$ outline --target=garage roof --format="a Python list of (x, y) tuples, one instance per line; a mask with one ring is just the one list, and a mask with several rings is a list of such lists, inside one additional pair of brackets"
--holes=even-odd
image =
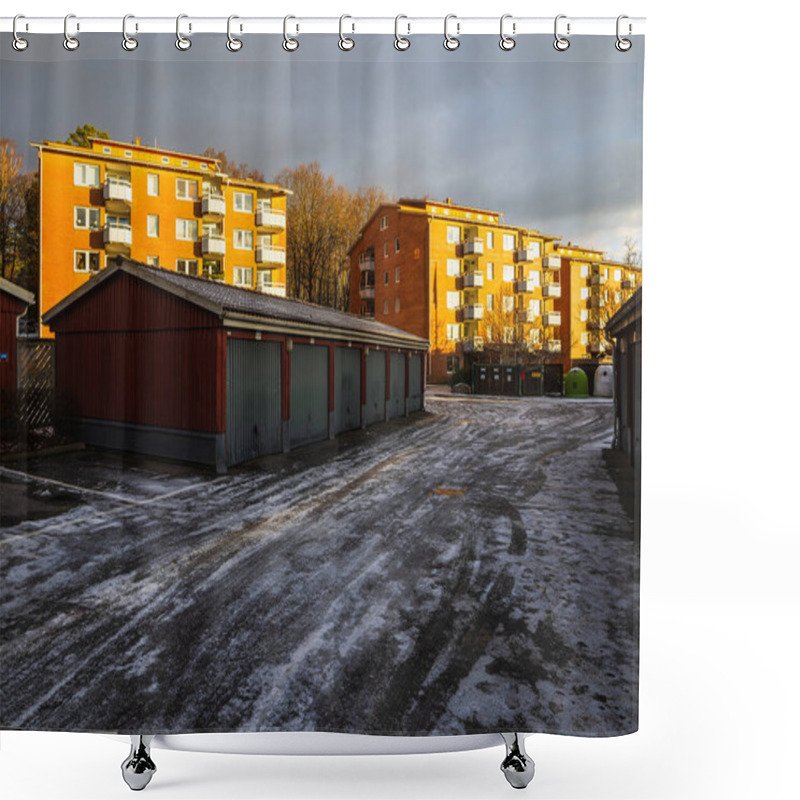
[(219, 316), (225, 325), (242, 328), (253, 327), (284, 332), (338, 338), (353, 338), (372, 343), (427, 349), (428, 341), (422, 338), (372, 319), (293, 299), (263, 294), (255, 291), (144, 264), (119, 256), (116, 261), (97, 274), (51, 309), (42, 318), (47, 325), (74, 303), (120, 272), (124, 272), (182, 298)]

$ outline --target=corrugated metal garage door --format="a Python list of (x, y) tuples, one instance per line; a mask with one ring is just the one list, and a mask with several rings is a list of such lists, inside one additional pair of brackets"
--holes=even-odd
[(328, 438), (328, 348), (323, 346), (295, 344), (291, 356), (290, 442), (292, 447), (302, 444)]
[(235, 464), (262, 455), (279, 451), (281, 447), (281, 351), (279, 343), (229, 339), (227, 350), (227, 429), (226, 444), (228, 464)]
[(422, 369), (421, 356), (418, 354), (412, 354), (409, 359), (409, 412), (418, 411), (422, 409)]
[(366, 380), (366, 402), (365, 421), (367, 425), (384, 420), (385, 412), (386, 372), (385, 352), (379, 351), (370, 351), (366, 358), (367, 369)]
[(334, 427), (335, 434), (349, 430), (357, 429), (360, 425), (361, 350), (356, 348), (337, 347), (335, 351), (335, 404)]
[(390, 353), (390, 396), (389, 419), (405, 415), (405, 379), (406, 357), (404, 353)]

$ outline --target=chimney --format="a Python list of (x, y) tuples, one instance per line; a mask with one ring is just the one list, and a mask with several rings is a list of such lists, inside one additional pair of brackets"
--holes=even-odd
[(135, 144), (136, 146), (140, 146), (140, 138), (141, 137), (137, 136), (135, 138)]
[(447, 197), (446, 199), (446, 203), (447, 205), (451, 205), (452, 202), (451, 197)]

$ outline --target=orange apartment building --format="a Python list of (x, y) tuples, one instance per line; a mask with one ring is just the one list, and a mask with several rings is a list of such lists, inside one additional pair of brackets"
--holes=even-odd
[(402, 199), (395, 203), (381, 205), (362, 229), (350, 252), (351, 312), (366, 315), (430, 340), (429, 381), (444, 382), (458, 369), (482, 358), (481, 351), (504, 344), (530, 356), (531, 360), (558, 363), (567, 371), (577, 362), (611, 360), (605, 352), (602, 324), (617, 305), (615, 298), (623, 302), (640, 281), (641, 269), (604, 260), (601, 252), (560, 244), (560, 238), (505, 223), (500, 212), (420, 199)]
[[(146, 146), (92, 138), (88, 148), (54, 142), (31, 143), (38, 149), (40, 189), (40, 256), (39, 315), (45, 313), (119, 254), (141, 262), (284, 296), (286, 281), (286, 189), (274, 184), (235, 179), (221, 172), (219, 160)], [(40, 336), (51, 337), (49, 329), (40, 322)]]

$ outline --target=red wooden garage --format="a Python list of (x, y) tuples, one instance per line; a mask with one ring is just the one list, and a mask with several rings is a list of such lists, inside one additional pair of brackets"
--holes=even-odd
[(11, 404), (11, 398), (17, 387), (17, 340), (18, 320), (35, 301), (34, 295), (30, 292), (3, 278), (0, 278), (0, 396), (3, 401), (3, 409), (8, 408)]

